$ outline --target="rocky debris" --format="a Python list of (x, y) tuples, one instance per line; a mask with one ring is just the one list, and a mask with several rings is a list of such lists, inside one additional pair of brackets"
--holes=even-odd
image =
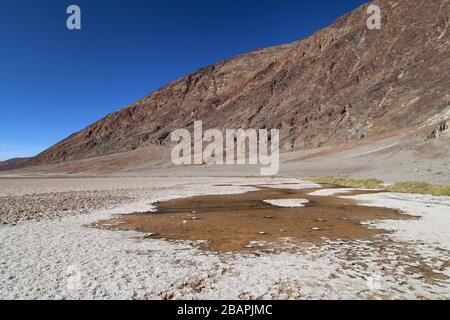
[(305, 39), (289, 44), (255, 51), (209, 66), (171, 83), (126, 108), (112, 114), (69, 137), (28, 162), (29, 167), (114, 154), (155, 146), (168, 146), (170, 134), (174, 129), (185, 128), (192, 129), (194, 120), (202, 120), (205, 128), (276, 128), (280, 130), (281, 146), (286, 151), (332, 145), (418, 127), (437, 114), (441, 113), (449, 104), (450, 75), (448, 71), (450, 56), (448, 17), (450, 2), (441, 0), (419, 0), (401, 1), (380, 0), (372, 2), (380, 7), (383, 14), (382, 30), (367, 30), (367, 4), (340, 18), (332, 25)]
[(15, 196), (4, 196), (0, 197), (0, 223), (14, 225), (20, 222), (32, 220), (38, 220), (59, 218), (71, 215), (84, 214), (90, 213), (94, 210), (111, 207), (131, 201), (134, 198), (123, 191), (89, 191), (69, 192), (53, 193), (31, 194)]
[(440, 123), (436, 129), (429, 135), (429, 139), (439, 138), (444, 134), (450, 131), (450, 119)]

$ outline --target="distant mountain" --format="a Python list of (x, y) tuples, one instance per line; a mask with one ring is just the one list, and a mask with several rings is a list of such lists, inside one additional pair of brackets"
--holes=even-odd
[(14, 158), (5, 161), (1, 161), (0, 164), (0, 171), (15, 170), (23, 167), (27, 161), (28, 161), (32, 158)]
[(175, 81), (131, 105), (108, 116), (60, 142), (28, 162), (28, 167), (114, 154), (168, 143), (171, 131), (180, 128), (192, 128), (194, 120), (203, 120), (204, 128), (280, 128), (282, 148), (286, 151), (338, 144), (408, 129), (424, 131), (424, 137), (430, 137), (446, 123), (450, 116), (450, 45), (449, 28), (450, 0), (381, 0), (373, 2), (382, 9), (382, 30), (368, 30), (366, 23), (368, 16), (367, 4), (340, 18), (332, 25), (305, 39), (289, 44), (255, 51), (209, 66)]

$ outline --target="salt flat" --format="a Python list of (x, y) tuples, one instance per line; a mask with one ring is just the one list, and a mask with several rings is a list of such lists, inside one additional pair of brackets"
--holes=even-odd
[[(330, 299), (379, 299), (383, 298), (422, 299), (427, 298), (450, 299), (450, 260), (447, 231), (450, 200), (446, 198), (385, 193), (353, 196), (363, 205), (388, 206), (418, 217), (414, 220), (383, 221), (376, 224), (391, 232), (366, 240), (325, 240), (322, 245), (310, 244), (287, 238), (281, 240), (286, 250), (275, 253), (262, 252), (256, 255), (247, 253), (218, 253), (200, 250), (195, 242), (157, 239), (142, 239), (142, 234), (132, 231), (107, 231), (85, 226), (116, 214), (152, 211), (154, 202), (197, 195), (242, 193), (253, 190), (255, 186), (290, 186), (310, 188), (311, 184), (295, 179), (219, 178), (178, 178), (128, 178), (0, 179), (0, 215), (7, 207), (10, 215), (18, 216), (14, 225), (6, 221), (0, 228), (0, 299), (62, 299), (238, 299), (309, 299), (313, 298)], [(17, 203), (24, 199), (30, 201), (29, 207), (41, 209), (40, 216), (12, 210), (5, 200)], [(79, 207), (74, 205), (71, 211), (58, 212), (58, 208), (50, 208), (63, 197), (69, 202), (74, 194), (83, 205)]]

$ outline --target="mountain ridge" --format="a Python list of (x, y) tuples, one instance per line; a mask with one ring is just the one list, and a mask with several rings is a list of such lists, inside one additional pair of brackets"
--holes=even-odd
[(366, 26), (368, 3), (339, 18), (329, 27), (322, 29), (310, 36), (289, 44), (261, 49), (240, 55), (197, 70), (155, 91), (134, 103), (107, 116), (63, 140), (26, 163), (26, 166), (36, 166), (110, 155), (148, 147), (169, 145), (170, 132), (179, 128), (191, 128), (194, 120), (202, 120), (205, 128), (279, 128), (283, 151), (289, 151), (327, 146), (409, 128), (420, 128), (425, 131), (424, 136), (428, 137), (441, 123), (430, 123), (424, 127), (428, 120), (445, 113), (450, 103), (450, 76), (446, 69), (450, 62), (450, 56), (448, 32), (450, 5), (447, 0), (433, 0), (425, 2), (418, 0), (402, 1), (380, 0), (372, 2), (380, 6), (383, 16), (382, 30), (368, 30)]

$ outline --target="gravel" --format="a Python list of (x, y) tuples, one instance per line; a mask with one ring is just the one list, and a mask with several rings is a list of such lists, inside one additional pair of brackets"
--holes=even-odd
[(135, 197), (131, 196), (133, 190), (119, 190), (115, 192), (99, 191), (87, 191), (37, 194), (14, 196), (6, 196), (0, 197), (0, 223), (5, 224), (16, 224), (23, 221), (61, 218), (71, 215), (86, 214), (94, 210), (105, 208), (109, 208), (132, 201)]

